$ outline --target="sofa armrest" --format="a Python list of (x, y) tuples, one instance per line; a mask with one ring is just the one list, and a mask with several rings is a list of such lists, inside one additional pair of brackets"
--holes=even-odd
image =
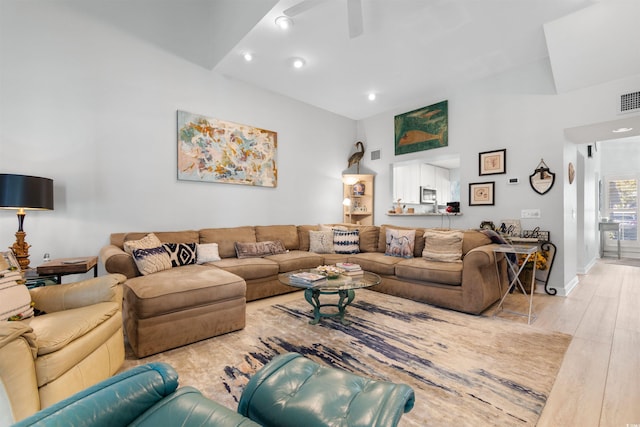
[(121, 284), (126, 280), (126, 276), (119, 274), (112, 274), (73, 283), (41, 287), (31, 289), (30, 293), (36, 309), (49, 313), (86, 306), (102, 302), (115, 302), (121, 304), (122, 300), (122, 288)]
[(32, 328), (21, 321), (6, 321), (0, 323), (0, 377), (4, 386), (15, 420), (23, 419), (39, 410), (40, 405), (34, 360), (37, 354), (37, 348)]
[(125, 275), (128, 278), (136, 277), (140, 275), (139, 271), (132, 256), (124, 251), (123, 249), (115, 245), (107, 245), (102, 247), (100, 251), (99, 256), (107, 272), (115, 274), (116, 273)]
[(469, 251), (463, 258), (463, 275), (462, 279), (463, 299), (463, 304), (467, 313), (478, 314), (487, 307), (500, 298), (502, 290), (505, 289), (506, 277), (506, 262), (504, 253), (498, 253), (494, 252), (494, 247), (499, 246), (495, 244), (490, 244), (477, 247)]
[(35, 426), (65, 425), (77, 427), (89, 426), (96, 427), (124, 426), (128, 425), (163, 398), (174, 392), (178, 385), (178, 375), (172, 367), (164, 363), (151, 363), (146, 365), (139, 366), (103, 381), (42, 410), (14, 425), (14, 427)]

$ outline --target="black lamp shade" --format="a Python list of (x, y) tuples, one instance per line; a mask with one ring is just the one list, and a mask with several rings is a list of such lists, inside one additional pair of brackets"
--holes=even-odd
[(0, 209), (7, 209), (47, 210), (53, 210), (54, 206), (53, 197), (53, 179), (32, 176), (8, 174), (0, 174)]

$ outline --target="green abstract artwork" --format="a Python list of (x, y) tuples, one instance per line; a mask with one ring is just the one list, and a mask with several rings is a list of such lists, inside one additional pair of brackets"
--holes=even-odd
[(448, 101), (443, 101), (438, 103), (395, 116), (394, 122), (395, 130), (395, 154), (397, 155), (443, 147), (448, 145)]

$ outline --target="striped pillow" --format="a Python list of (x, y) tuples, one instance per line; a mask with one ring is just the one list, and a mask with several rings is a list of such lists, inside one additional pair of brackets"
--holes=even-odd
[(439, 230), (429, 229), (424, 232), (425, 243), (425, 247), (422, 254), (423, 258), (433, 261), (450, 262), (461, 262), (462, 258), (462, 246), (464, 233), (460, 230)]
[(9, 271), (5, 270), (0, 273), (0, 321), (13, 320), (19, 320), (33, 316), (34, 311), (31, 305), (31, 296), (26, 286), (22, 283), (18, 283), (18, 280), (22, 281), (21, 273), (14, 271)]
[(357, 230), (348, 231), (334, 230), (333, 233), (334, 253), (339, 254), (352, 254), (359, 253), (359, 231)]

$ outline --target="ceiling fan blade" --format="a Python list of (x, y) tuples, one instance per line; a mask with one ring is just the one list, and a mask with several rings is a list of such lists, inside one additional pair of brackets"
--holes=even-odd
[(348, 25), (350, 38), (354, 38), (360, 36), (363, 32), (363, 26), (362, 5), (361, 0), (347, 0)]
[(326, 0), (302, 0), (302, 1), (284, 10), (283, 12), (284, 16), (293, 17), (308, 10), (325, 1)]

